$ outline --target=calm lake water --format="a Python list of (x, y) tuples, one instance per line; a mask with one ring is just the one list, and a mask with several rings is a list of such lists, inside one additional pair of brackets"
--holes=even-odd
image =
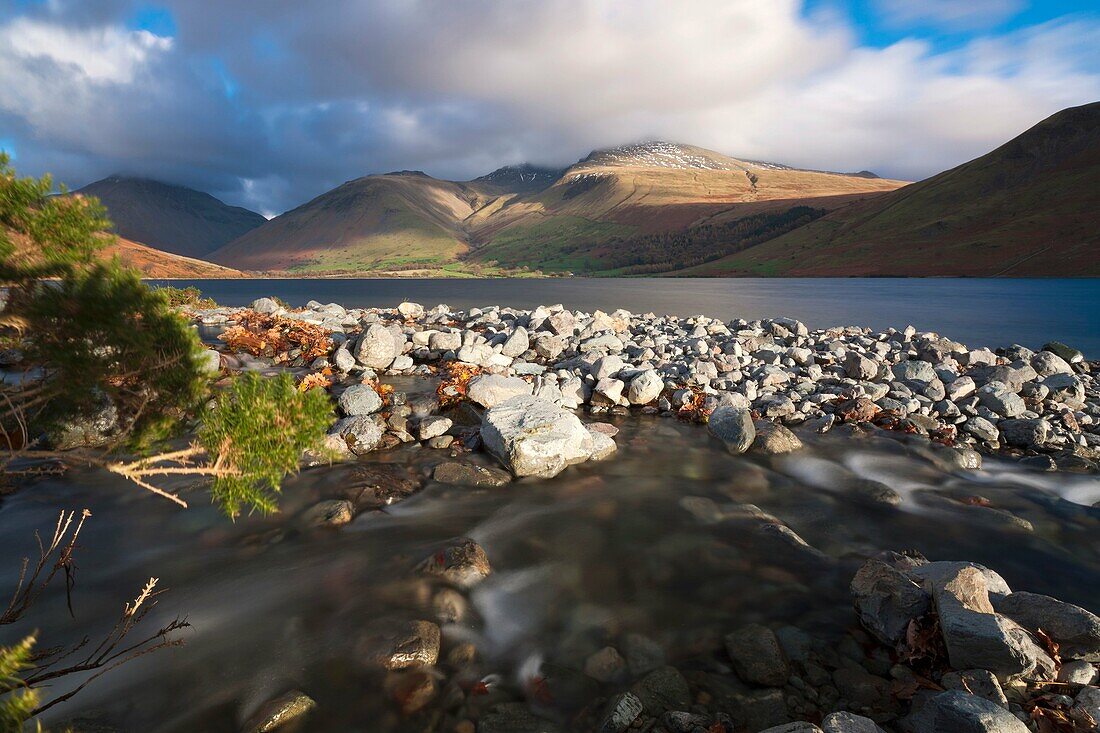
[(626, 308), (632, 312), (684, 315), (702, 314), (727, 320), (785, 316), (801, 319), (812, 328), (840, 325), (860, 325), (881, 329), (911, 324), (920, 330), (935, 331), (972, 346), (1005, 346), (1017, 343), (1033, 348), (1055, 339), (1072, 345), (1094, 358), (1100, 357), (1100, 279), (899, 279), (895, 278), (593, 279), (576, 278), (531, 280), (505, 279), (475, 280), (431, 279), (280, 279), (153, 281), (182, 287), (193, 284), (224, 305), (245, 305), (258, 297), (274, 295), (298, 307), (312, 299), (355, 307), (391, 307), (405, 299), (431, 306), (442, 302), (459, 309), (494, 304), (522, 308), (559, 303), (578, 310)]

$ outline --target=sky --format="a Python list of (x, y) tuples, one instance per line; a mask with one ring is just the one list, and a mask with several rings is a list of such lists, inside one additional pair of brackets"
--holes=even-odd
[(1100, 7), (1092, 0), (340, 0), (0, 0), (0, 144), (21, 174), (50, 173), (73, 188), (112, 174), (138, 175), (196, 188), (272, 216), (357, 176), (408, 168), (462, 181), (517, 162), (564, 166), (598, 148), (655, 139), (700, 145), (732, 156), (835, 171), (869, 170), (906, 181), (924, 178), (986, 152), (1062, 108), (1100, 100)]

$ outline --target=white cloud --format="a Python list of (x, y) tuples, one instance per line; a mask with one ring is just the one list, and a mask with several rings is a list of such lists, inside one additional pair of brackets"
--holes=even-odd
[(17, 18), (0, 30), (0, 48), (6, 49), (7, 62), (24, 64), (53, 63), (70, 69), (75, 73), (93, 82), (127, 84), (133, 82), (136, 75), (152, 56), (169, 50), (172, 46), (172, 39), (155, 35), (147, 31), (130, 31), (117, 27), (107, 26), (78, 30), (27, 18)]
[[(471, 0), (461, 3), (438, 0), (338, 0), (322, 14), (310, 4), (285, 0), (168, 0), (180, 31), (175, 40), (111, 26), (68, 27), (60, 14), (0, 24), (0, 102), (0, 113), (30, 132), (34, 146), (19, 136), (21, 164), (39, 165), (70, 179), (126, 170), (205, 187), (263, 211), (286, 209), (344, 180), (377, 171), (416, 167), (444, 177), (473, 177), (507, 162), (567, 163), (600, 146), (658, 137), (697, 144), (735, 155), (834, 170), (870, 169), (896, 177), (921, 178), (985, 152), (1061, 108), (1100, 99), (1100, 23), (1090, 16), (975, 40), (946, 54), (911, 39), (880, 49), (859, 46), (852, 28), (836, 13), (805, 17), (799, 0), (633, 0)], [(233, 101), (225, 98), (223, 81), (199, 74), (215, 56), (240, 89)], [(923, 3), (943, 22), (961, 22), (944, 2)], [(958, 4), (1002, 13), (1012, 2), (976, 0)], [(915, 3), (881, 0), (902, 14)]]

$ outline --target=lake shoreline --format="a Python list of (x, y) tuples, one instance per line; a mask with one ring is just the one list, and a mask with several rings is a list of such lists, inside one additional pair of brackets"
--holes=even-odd
[(919, 435), (956, 450), (961, 465), (981, 465), (976, 453), (1009, 455), (1039, 469), (1096, 471), (1100, 437), (1095, 431), (1100, 415), (1092, 366), (1079, 351), (1056, 342), (1037, 352), (1018, 346), (999, 350), (974, 349), (931, 332), (919, 333), (913, 328), (880, 332), (850, 326), (811, 331), (806, 325), (789, 317), (754, 321), (638, 315), (623, 310), (586, 312), (551, 306), (528, 311), (492, 306), (461, 311), (404, 302), (395, 309), (354, 309), (312, 301), (307, 309), (292, 311), (272, 299), (259, 299), (249, 309), (224, 307), (190, 314), (207, 327), (258, 329), (291, 318), (331, 334), (330, 353), (308, 364), (284, 354), (290, 365), (369, 379), (384, 375), (425, 375), (462, 369), (480, 409), (488, 409), (508, 397), (526, 395), (566, 409), (604, 416), (631, 410), (708, 422), (712, 433), (737, 453), (751, 449), (779, 454), (797, 449), (801, 442), (790, 428), (822, 434), (833, 430), (884, 430)]

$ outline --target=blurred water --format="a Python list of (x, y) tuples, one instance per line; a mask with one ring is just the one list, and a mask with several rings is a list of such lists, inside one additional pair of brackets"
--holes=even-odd
[[(485, 489), (445, 486), (426, 478), (449, 453), (412, 447), (379, 453), (357, 463), (308, 469), (286, 485), (282, 515), (227, 522), (207, 503), (201, 488), (184, 492), (194, 507), (185, 511), (92, 471), (41, 481), (0, 502), (0, 588), (14, 578), (18, 558), (33, 549), (32, 529), (50, 529), (61, 507), (92, 509), (79, 552), (73, 619), (58, 587), (44, 597), (33, 615), (45, 644), (98, 636), (151, 574), (170, 590), (148, 624), (150, 628), (180, 613), (193, 624), (184, 647), (157, 652), (110, 674), (58, 709), (57, 717), (96, 712), (125, 731), (232, 731), (261, 700), (295, 686), (319, 700), (309, 731), (421, 731), (446, 694), (416, 718), (402, 718), (356, 647), (359, 639), (387, 619), (431, 619), (430, 596), (440, 586), (417, 575), (413, 566), (449, 538), (471, 536), (485, 548), (495, 572), (468, 596), (473, 612), (467, 621), (444, 628), (444, 654), (460, 640), (474, 641), (482, 655), (475, 674), (497, 676), (515, 695), (540, 661), (576, 669), (588, 654), (633, 632), (658, 641), (675, 665), (705, 654), (730, 630), (747, 622), (790, 623), (817, 635), (838, 635), (855, 622), (846, 585), (861, 559), (881, 549), (920, 551), (932, 559), (977, 561), (996, 569), (1014, 586), (1100, 609), (1100, 510), (1088, 505), (1100, 497), (1100, 480), (1091, 476), (1039, 474), (990, 460), (981, 472), (960, 471), (928, 443), (829, 435), (812, 438), (805, 452), (775, 458), (731, 457), (698, 426), (652, 416), (617, 418), (619, 452), (607, 462), (571, 468), (557, 478)], [(340, 531), (300, 531), (295, 515), (314, 502), (377, 480), (379, 475), (423, 484), (422, 491), (382, 512), (365, 512)], [(897, 506), (869, 499), (867, 485), (880, 480), (902, 496)], [(808, 542), (808, 548), (773, 530), (780, 521)], [(460, 675), (441, 662), (444, 691)], [(4, 630), (1, 644), (17, 633)]]

